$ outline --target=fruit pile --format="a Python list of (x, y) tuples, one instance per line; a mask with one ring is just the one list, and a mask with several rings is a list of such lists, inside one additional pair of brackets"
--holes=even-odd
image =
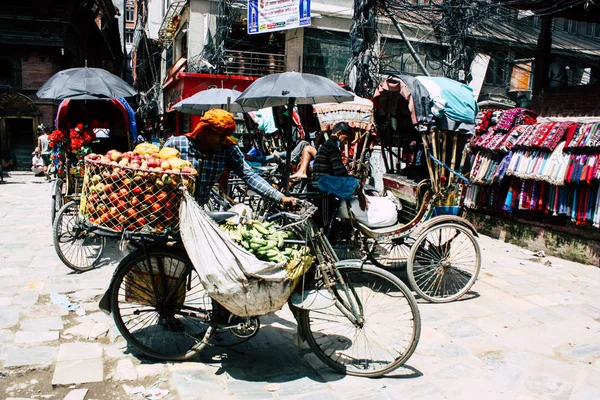
[(122, 153), (115, 150), (108, 151), (106, 155), (90, 154), (85, 157), (85, 173), (81, 206), (81, 212), (91, 223), (118, 231), (137, 231), (160, 232), (178, 229), (179, 221), (178, 212), (181, 200), (181, 189), (183, 185), (193, 194), (196, 171), (189, 162), (179, 158), (179, 153), (176, 149), (168, 148), (159, 149), (152, 144), (142, 143), (132, 151)]
[(302, 274), (312, 263), (312, 258), (310, 255), (310, 248), (302, 245), (286, 243), (285, 239), (290, 239), (292, 235), (288, 232), (280, 230), (275, 224), (246, 219), (244, 223), (237, 224), (232, 222), (226, 222), (220, 226), (234, 242), (240, 245), (252, 253), (260, 260), (280, 263), (285, 261), (289, 279), (293, 280)]

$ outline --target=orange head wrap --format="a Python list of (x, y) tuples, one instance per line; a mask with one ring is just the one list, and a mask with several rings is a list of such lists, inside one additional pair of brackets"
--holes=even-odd
[[(196, 139), (208, 128), (225, 136), (229, 136), (234, 133), (236, 126), (233, 114), (225, 110), (219, 109), (212, 109), (204, 113), (200, 120), (200, 121), (193, 131), (192, 131), (184, 135), (192, 139)], [(231, 141), (232, 145), (235, 142)]]

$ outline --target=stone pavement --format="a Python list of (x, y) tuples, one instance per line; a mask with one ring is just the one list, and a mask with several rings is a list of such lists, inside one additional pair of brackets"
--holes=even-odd
[[(118, 333), (111, 318), (98, 310), (97, 303), (108, 283), (118, 260), (124, 255), (113, 245), (107, 249), (98, 269), (77, 275), (61, 263), (54, 251), (50, 223), (50, 184), (28, 174), (10, 176), (0, 186), (0, 398), (51, 399), (122, 399), (137, 398), (194, 399), (403, 399), (599, 399), (600, 393), (600, 269), (551, 257), (539, 258), (520, 248), (486, 237), (479, 238), (484, 257), (481, 276), (466, 299), (448, 304), (420, 303), (422, 334), (417, 351), (404, 367), (381, 380), (339, 376), (317, 360), (305, 345), (298, 349), (296, 339), (296, 324), (287, 308), (261, 319), (261, 332), (250, 341), (235, 347), (211, 347), (189, 363), (157, 363), (135, 354)], [(66, 311), (67, 303), (77, 310)]]

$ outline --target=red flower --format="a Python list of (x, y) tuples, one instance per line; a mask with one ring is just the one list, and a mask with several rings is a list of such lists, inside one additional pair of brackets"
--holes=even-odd
[(71, 147), (72, 151), (79, 151), (83, 145), (84, 144), (82, 139), (78, 138), (73, 138), (72, 136), (71, 143)]
[(80, 123), (76, 125), (76, 129), (79, 131), (82, 131), (84, 127), (83, 124)]

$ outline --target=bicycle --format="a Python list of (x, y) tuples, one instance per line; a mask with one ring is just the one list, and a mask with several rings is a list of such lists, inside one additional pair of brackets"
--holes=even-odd
[[(288, 300), (299, 327), (299, 332), (317, 356), (326, 364), (339, 372), (351, 375), (371, 377), (381, 376), (399, 367), (407, 361), (413, 353), (419, 341), (421, 326), (420, 316), (416, 302), (409, 289), (397, 278), (384, 270), (357, 260), (339, 261), (325, 236), (314, 227), (311, 217), (316, 208), (308, 206), (301, 214), (282, 212), (270, 216), (268, 220), (283, 222), (283, 229), (297, 234), (291, 243), (307, 245), (317, 260), (302, 277)], [(108, 290), (101, 302), (101, 308), (112, 313), (118, 329), (130, 345), (147, 356), (159, 360), (181, 360), (188, 359), (206, 347), (216, 334), (228, 332), (240, 339), (247, 340), (256, 334), (260, 327), (259, 316), (245, 318), (224, 314), (222, 306), (209, 298), (196, 271), (184, 250), (181, 240), (175, 236), (123, 233), (137, 249), (122, 260), (116, 270)], [(214, 213), (213, 219), (222, 220), (232, 213)], [(328, 304), (308, 305), (317, 298), (325, 298)]]

